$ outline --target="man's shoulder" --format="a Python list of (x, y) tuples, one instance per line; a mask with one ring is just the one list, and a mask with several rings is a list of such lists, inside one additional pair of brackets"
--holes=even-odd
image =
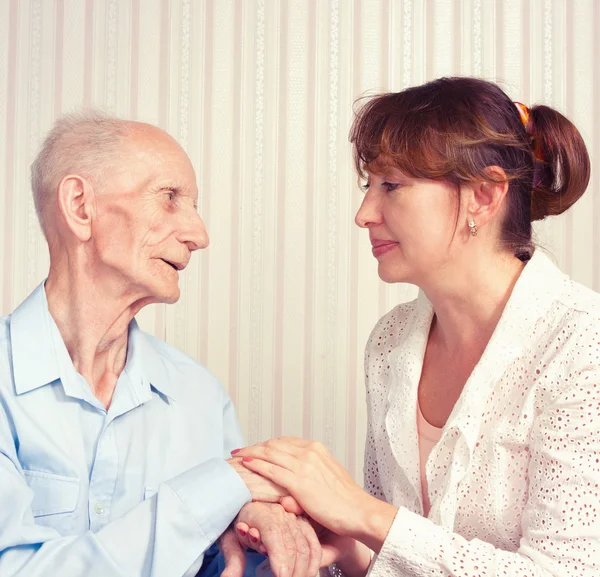
[(0, 317), (0, 367), (2, 367), (5, 362), (8, 358), (10, 354), (11, 347), (10, 336), (10, 323), (11, 315), (6, 315), (8, 316)]
[(11, 315), (0, 317), (0, 392), (10, 390), (11, 392), (13, 388), (11, 364), (10, 358), (11, 354), (10, 323)]
[(141, 330), (141, 335), (154, 358), (154, 362), (160, 363), (172, 378), (172, 384), (178, 389), (191, 385), (201, 385), (201, 388), (206, 392), (207, 387), (220, 394), (225, 391), (216, 376), (200, 363), (182, 351), (162, 340)]

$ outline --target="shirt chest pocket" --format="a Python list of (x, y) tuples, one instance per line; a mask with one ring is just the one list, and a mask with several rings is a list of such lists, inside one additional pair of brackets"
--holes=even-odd
[(72, 513), (76, 508), (79, 497), (80, 487), (80, 480), (77, 478), (62, 476), (40, 471), (24, 470), (24, 474), (28, 485), (33, 492), (33, 500), (31, 505), (33, 516), (38, 518), (67, 513)]

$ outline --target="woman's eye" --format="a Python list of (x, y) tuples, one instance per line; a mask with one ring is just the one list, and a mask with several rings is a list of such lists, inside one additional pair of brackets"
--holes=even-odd
[(167, 192), (166, 195), (169, 201), (173, 201), (176, 197), (176, 193), (172, 191), (171, 192)]
[(382, 183), (382, 187), (383, 187), (389, 192), (396, 190), (399, 186), (399, 183), (395, 183), (387, 182), (387, 181)]
[(360, 187), (362, 191), (366, 193), (368, 190), (370, 186), (370, 182), (366, 182), (362, 184), (361, 183)]

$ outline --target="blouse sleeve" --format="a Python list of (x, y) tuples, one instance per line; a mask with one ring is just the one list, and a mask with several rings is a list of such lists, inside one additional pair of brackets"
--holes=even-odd
[(404, 508), (400, 508), (381, 550), (371, 568), (370, 577), (384, 577), (402, 575), (409, 577), (471, 577), (479, 575), (489, 577), (594, 577), (600, 574), (600, 417), (600, 372), (595, 369), (579, 373), (574, 384), (556, 398), (536, 419), (530, 441), (529, 489), (527, 502), (522, 515), (522, 536), (519, 548), (514, 552), (499, 549), (488, 543), (475, 539), (469, 541)]

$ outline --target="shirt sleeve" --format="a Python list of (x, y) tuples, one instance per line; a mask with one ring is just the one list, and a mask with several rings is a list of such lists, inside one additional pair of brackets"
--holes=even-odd
[[(161, 577), (167, 575), (183, 575), (228, 526), (243, 505), (250, 500), (250, 494), (238, 474), (222, 458), (211, 459), (160, 485), (157, 494), (141, 503), (122, 517), (108, 524), (96, 533), (87, 530), (78, 535), (62, 536), (54, 529), (36, 523), (32, 509), (33, 491), (29, 488), (18, 460), (17, 452), (7, 417), (0, 405), (0, 492), (2, 499), (0, 510), (0, 577), (47, 577), (54, 574), (63, 577)], [(240, 444), (241, 437), (233, 408), (228, 400), (223, 409), (226, 444)]]
[(404, 508), (400, 508), (382, 548), (371, 568), (370, 577), (401, 575), (409, 577), (471, 577), (475, 575), (490, 577), (594, 577), (600, 574), (600, 422), (597, 417), (600, 404), (600, 374), (596, 371), (586, 371), (536, 419), (530, 441), (529, 491), (528, 500), (522, 515), (522, 536), (519, 549), (513, 552), (499, 549), (488, 543), (475, 539), (469, 541)]

